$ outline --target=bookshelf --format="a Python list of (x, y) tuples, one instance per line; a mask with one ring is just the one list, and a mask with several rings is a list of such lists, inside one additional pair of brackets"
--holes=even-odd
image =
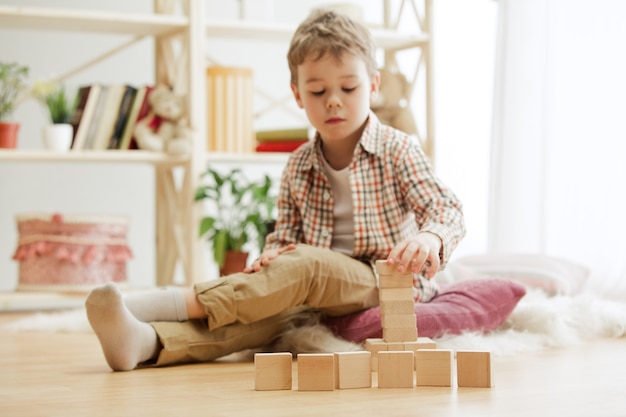
[[(121, 45), (67, 71), (62, 77), (68, 77), (92, 66), (97, 65), (116, 53), (146, 38), (155, 39), (155, 82), (168, 84), (178, 93), (185, 94), (189, 111), (188, 118), (193, 134), (193, 150), (189, 156), (173, 156), (143, 151), (94, 151), (90, 150), (62, 153), (31, 150), (0, 150), (0, 163), (17, 163), (21, 162), (70, 164), (87, 162), (93, 163), (145, 164), (153, 166), (156, 186), (155, 214), (156, 218), (156, 285), (173, 284), (176, 265), (181, 264), (186, 284), (204, 279), (204, 244), (197, 236), (197, 226), (201, 213), (193, 198), (199, 175), (208, 163), (255, 164), (283, 165), (289, 155), (278, 153), (207, 153), (205, 49), (211, 38), (233, 39), (243, 42), (252, 38), (256, 41), (281, 43), (287, 45), (298, 22), (290, 24), (218, 19), (207, 16), (205, 0), (154, 0), (154, 13), (131, 13), (60, 8), (0, 5), (0, 28), (24, 31), (58, 31), (107, 35), (127, 35), (128, 40)], [(397, 52), (415, 49), (418, 62), (413, 81), (414, 86), (420, 70), (425, 82), (425, 133), (422, 139), (428, 146), (432, 146), (432, 102), (430, 46), (432, 41), (428, 32), (431, 20), (431, 0), (408, 0), (404, 1), (380, 0), (382, 7), (382, 21), (379, 27), (371, 28), (376, 42), (384, 52), (385, 62), (393, 61)], [(415, 29), (409, 33), (397, 31), (401, 15), (415, 14)], [(407, 10), (412, 4), (413, 12)]]

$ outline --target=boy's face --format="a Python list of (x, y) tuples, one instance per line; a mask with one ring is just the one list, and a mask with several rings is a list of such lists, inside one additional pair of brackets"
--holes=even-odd
[(291, 84), (293, 93), (299, 107), (304, 109), (310, 122), (325, 141), (344, 140), (352, 140), (357, 141), (360, 137), (364, 124), (369, 114), (370, 104), (378, 90), (379, 76), (370, 79), (364, 62), (361, 58), (349, 53), (344, 53), (340, 62), (329, 54), (316, 61), (309, 59), (297, 67), (298, 75), (297, 84)]

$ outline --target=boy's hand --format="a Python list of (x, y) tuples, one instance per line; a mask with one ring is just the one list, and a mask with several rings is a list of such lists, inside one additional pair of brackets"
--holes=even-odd
[(437, 235), (427, 232), (422, 232), (415, 236), (405, 240), (392, 249), (387, 259), (389, 265), (396, 265), (396, 269), (403, 274), (408, 268), (414, 273), (422, 273), (429, 279), (433, 277), (438, 272), (440, 265), (440, 260), (439, 255), (442, 245), (442, 241)]
[(251, 266), (247, 267), (242, 271), (245, 273), (252, 273), (257, 272), (264, 266), (269, 265), (270, 261), (274, 259), (284, 252), (295, 249), (296, 245), (292, 243), (286, 246), (276, 249), (272, 249), (264, 251), (252, 264)]

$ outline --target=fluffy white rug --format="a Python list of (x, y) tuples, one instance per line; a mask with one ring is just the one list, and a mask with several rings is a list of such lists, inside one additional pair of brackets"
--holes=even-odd
[[(553, 347), (564, 347), (582, 343), (593, 339), (622, 337), (626, 335), (626, 303), (609, 301), (590, 294), (581, 294), (574, 296), (558, 296), (550, 297), (538, 290), (529, 290), (527, 294), (520, 302), (504, 325), (496, 331), (486, 335), (474, 333), (443, 337), (436, 340), (438, 347), (450, 349), (472, 349), (489, 350), (496, 356), (503, 356)], [(75, 332), (91, 332), (84, 310), (79, 309), (53, 313), (40, 313), (3, 325), (3, 329), (13, 331)], [(287, 330), (274, 349), (281, 350), (289, 349), (293, 351), (310, 351), (314, 345), (320, 351), (340, 350), (344, 351), (358, 349), (357, 345), (333, 338), (329, 331), (311, 322), (310, 325)]]

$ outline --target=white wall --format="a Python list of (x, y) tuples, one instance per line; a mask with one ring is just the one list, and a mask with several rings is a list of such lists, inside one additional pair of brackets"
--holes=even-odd
[[(469, 235), (457, 250), (457, 255), (484, 251), (486, 243), (487, 172), (488, 167), (495, 21), (497, 3), (490, 0), (435, 0), (434, 5), (435, 20), (434, 25), (437, 167), (439, 174), (464, 201)], [(17, 265), (10, 260), (17, 239), (14, 214), (35, 211), (70, 213), (121, 214), (130, 218), (129, 241), (135, 256), (128, 266), (129, 282), (134, 286), (148, 286), (154, 284), (154, 186), (152, 167), (120, 164), (42, 164), (1, 162), (0, 170), (0, 290), (12, 290), (17, 284)], [(17, 61), (31, 67), (31, 80), (57, 75), (106, 49), (122, 43), (126, 38), (69, 33), (0, 30), (0, 60)], [(286, 45), (210, 40), (208, 47), (211, 56), (226, 65), (246, 65), (255, 67), (255, 83), (280, 96), (289, 94)], [(153, 82), (153, 64), (152, 41), (143, 42), (68, 81), (70, 87), (96, 82), (143, 84)], [(298, 22), (306, 16), (310, 7), (327, 3), (323, 1), (248, 0), (250, 17), (268, 19), (268, 14), (262, 6), (273, 5), (273, 20)], [(43, 111), (37, 103), (27, 102), (19, 108), (15, 115), (22, 125), (18, 147), (25, 149), (42, 149), (40, 130), (45, 122)], [(144, 11), (150, 9), (152, 2), (115, 0), (87, 2), (76, 0), (56, 0), (53, 5), (64, 8), (92, 8), (98, 10)], [(237, 0), (207, 1), (208, 12), (215, 16), (235, 18), (238, 12)], [(293, 117), (273, 113), (257, 122), (257, 127), (298, 124)], [(380, 15), (380, 1), (355, 1), (365, 7), (365, 20), (374, 22)], [(0, 4), (13, 4), (49, 7), (47, 0), (0, 0)], [(266, 170), (266, 166), (252, 167), (255, 171)], [(279, 166), (269, 170), (275, 175), (280, 171)]]

